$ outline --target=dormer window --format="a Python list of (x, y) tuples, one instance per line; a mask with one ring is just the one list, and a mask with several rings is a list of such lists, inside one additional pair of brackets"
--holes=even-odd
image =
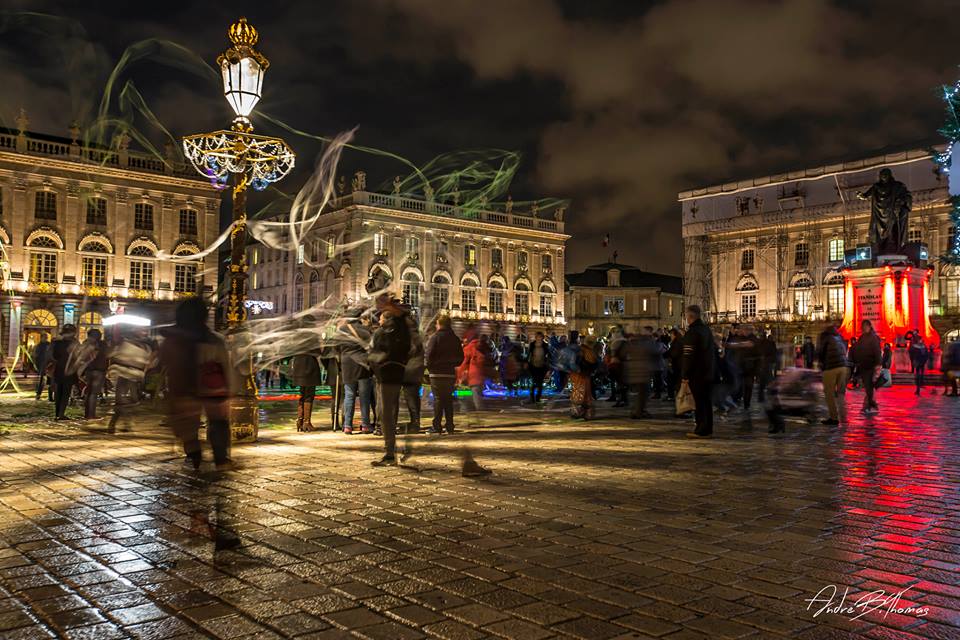
[(607, 271), (607, 287), (620, 287), (620, 270), (616, 269), (611, 269)]

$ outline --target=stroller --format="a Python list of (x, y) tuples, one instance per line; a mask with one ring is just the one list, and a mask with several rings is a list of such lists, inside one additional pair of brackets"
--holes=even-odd
[(769, 433), (783, 433), (785, 429), (785, 417), (789, 416), (804, 418), (809, 425), (815, 422), (822, 390), (822, 376), (817, 370), (796, 367), (786, 369), (771, 382), (766, 391), (765, 408), (769, 423)]

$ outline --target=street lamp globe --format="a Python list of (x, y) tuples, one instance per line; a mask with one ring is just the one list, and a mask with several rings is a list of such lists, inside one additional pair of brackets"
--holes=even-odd
[(254, 48), (259, 38), (257, 30), (242, 17), (230, 27), (228, 33), (232, 46), (219, 56), (217, 61), (221, 69), (225, 97), (236, 115), (233, 128), (242, 132), (252, 130), (249, 117), (261, 97), (263, 78), (269, 63), (267, 59)]

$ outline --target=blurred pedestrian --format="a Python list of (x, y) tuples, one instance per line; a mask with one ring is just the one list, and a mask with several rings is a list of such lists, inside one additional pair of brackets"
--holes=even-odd
[(410, 337), (410, 351), (403, 378), (402, 391), (409, 418), (405, 433), (412, 434), (420, 433), (421, 427), (421, 394), (425, 363), (424, 346), (417, 322), (412, 313), (404, 313), (404, 318), (407, 324)]
[(464, 351), (460, 340), (452, 330), (450, 316), (442, 315), (436, 319), (436, 331), (427, 342), (424, 355), (434, 399), (434, 414), (430, 434), (441, 434), (443, 429), (448, 433), (454, 433), (454, 393), (456, 385), (456, 370), (464, 360)]
[(52, 377), (54, 386), (55, 410), (55, 420), (66, 420), (65, 412), (74, 386), (77, 382), (76, 371), (68, 372), (68, 362), (78, 345), (76, 338), (76, 327), (69, 323), (62, 326), (60, 337), (51, 344), (51, 358), (53, 365), (53, 373)]
[(302, 353), (294, 356), (292, 360), (291, 373), (293, 384), (299, 388), (298, 407), (296, 426), (298, 432), (310, 432), (315, 430), (312, 421), (312, 410), (315, 398), (316, 388), (322, 381), (322, 370), (316, 355), (312, 353)]
[(813, 368), (816, 350), (811, 336), (805, 336), (803, 342), (801, 349), (802, 359), (803, 357), (803, 366), (808, 369), (812, 369)]
[(48, 335), (44, 332), (40, 337), (40, 341), (34, 347), (32, 354), (32, 360), (38, 376), (36, 388), (36, 400), (40, 400), (45, 384), (46, 384), (48, 392), (48, 400), (52, 401), (54, 386), (48, 379), (48, 375), (47, 368), (51, 361), (52, 353), (52, 346), (48, 339)]
[(354, 308), (347, 310), (344, 318), (339, 322), (336, 336), (339, 344), (340, 370), (344, 393), (343, 400), (343, 432), (348, 435), (354, 433), (353, 419), (355, 406), (359, 400), (361, 422), (360, 431), (365, 434), (373, 433), (374, 429), (371, 419), (371, 410), (374, 394), (373, 383), (373, 375), (369, 365), (367, 351), (372, 334), (361, 320), (362, 309)]
[(818, 360), (823, 373), (823, 389), (829, 416), (821, 422), (826, 425), (837, 425), (847, 420), (846, 414), (845, 393), (850, 372), (846, 345), (835, 325), (829, 324), (824, 329), (819, 338), (818, 345)]
[(212, 449), (217, 470), (225, 471), (232, 468), (230, 456), (229, 401), (233, 388), (233, 366), (223, 338), (208, 327), (208, 309), (201, 298), (189, 298), (179, 304), (176, 310), (174, 326), (162, 329), (161, 334), (165, 338), (160, 349), (160, 361), (166, 373), (168, 396), (168, 423), (182, 443), (185, 454), (196, 470), (202, 463), (202, 453), (198, 435), (202, 415), (207, 415), (207, 440)]
[(625, 344), (624, 378), (634, 396), (634, 403), (629, 416), (634, 419), (650, 418), (651, 416), (647, 410), (647, 405), (652, 377), (658, 373), (659, 345), (652, 334), (652, 327), (646, 325), (639, 334), (630, 336)]
[(529, 397), (529, 402), (533, 404), (541, 401), (545, 377), (551, 369), (553, 358), (550, 346), (547, 342), (542, 331), (536, 331), (534, 341), (529, 344), (527, 359), (528, 371), (531, 379)]
[(510, 337), (505, 335), (501, 338), (499, 362), (498, 365), (501, 381), (505, 388), (508, 396), (512, 396), (516, 394), (516, 386), (520, 373), (520, 367), (521, 363), (519, 346), (510, 339)]
[(696, 426), (693, 432), (688, 432), (687, 437), (696, 438), (712, 438), (713, 426), (712, 390), (715, 372), (715, 361), (717, 357), (717, 348), (711, 331), (701, 319), (701, 308), (697, 305), (689, 305), (685, 312), (685, 318), (688, 325), (684, 337), (681, 379), (688, 384), (695, 403), (695, 414)]
[(101, 332), (97, 329), (90, 329), (87, 333), (86, 339), (74, 350), (70, 368), (75, 369), (78, 378), (84, 382), (84, 416), (85, 420), (96, 419), (97, 404), (105, 382), (107, 366), (107, 347), (102, 338)]
[(600, 363), (597, 341), (594, 336), (586, 336), (580, 345), (576, 344), (576, 338), (572, 334), (566, 350), (575, 352), (576, 367), (568, 373), (572, 385), (570, 397), (571, 407), (571, 417), (587, 420), (592, 419), (595, 413), (593, 390), (593, 376)]
[(484, 409), (483, 392), (486, 382), (494, 368), (492, 349), (486, 335), (480, 335), (469, 331), (465, 336), (466, 342), (464, 349), (464, 359), (458, 370), (458, 378), (470, 387), (474, 409), (480, 411)]
[(130, 417), (140, 402), (146, 374), (152, 363), (153, 352), (147, 331), (139, 327), (134, 327), (127, 330), (119, 342), (110, 349), (107, 375), (114, 387), (114, 411), (108, 427), (108, 433), (115, 433), (119, 423), (122, 431), (130, 431)]
[(379, 327), (373, 333), (369, 355), (369, 361), (376, 380), (378, 403), (384, 439), (385, 452), (382, 458), (373, 462), (372, 466), (388, 466), (396, 464), (396, 429), (402, 385), (411, 347), (411, 338), (404, 311), (395, 301), (387, 301), (382, 304)]
[(851, 351), (851, 358), (856, 365), (865, 394), (865, 397), (861, 412), (865, 414), (873, 414), (879, 412), (879, 406), (875, 399), (875, 386), (874, 386), (876, 371), (882, 364), (882, 356), (880, 339), (874, 330), (871, 321), (863, 320), (861, 324), (861, 334)]
[(924, 377), (930, 357), (930, 352), (919, 333), (915, 333), (914, 337), (909, 348), (909, 356), (913, 368), (915, 379), (915, 394), (919, 396), (924, 384)]

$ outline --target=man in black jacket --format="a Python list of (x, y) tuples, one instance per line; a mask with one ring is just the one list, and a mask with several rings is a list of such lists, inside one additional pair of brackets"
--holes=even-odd
[(876, 377), (876, 369), (881, 365), (882, 359), (881, 343), (869, 320), (864, 320), (861, 324), (862, 333), (856, 344), (852, 349), (851, 356), (859, 371), (864, 390), (866, 395), (861, 412), (867, 414), (872, 414), (879, 412), (879, 407), (874, 397), (874, 384)]
[(713, 425), (712, 402), (711, 402), (714, 377), (715, 360), (717, 356), (717, 349), (711, 330), (701, 321), (701, 308), (697, 305), (690, 305), (686, 310), (686, 318), (688, 329), (683, 339), (683, 350), (681, 379), (688, 384), (695, 402), (696, 428), (686, 436), (693, 438), (712, 438)]
[(839, 425), (841, 420), (846, 420), (845, 396), (846, 387), (849, 376), (849, 365), (846, 346), (835, 325), (829, 324), (819, 336), (818, 357), (819, 363), (823, 373), (823, 388), (829, 415), (822, 423), (828, 425)]
[(379, 328), (373, 333), (369, 357), (369, 361), (377, 382), (378, 394), (378, 405), (381, 416), (385, 447), (385, 454), (382, 459), (372, 462), (373, 466), (390, 466), (396, 464), (396, 430), (399, 408), (399, 401), (407, 363), (410, 357), (411, 341), (410, 331), (406, 319), (406, 310), (393, 300), (382, 303)]
[(456, 381), (456, 368), (462, 363), (464, 355), (461, 341), (451, 328), (451, 320), (449, 316), (438, 316), (436, 323), (436, 332), (430, 338), (425, 348), (425, 360), (434, 397), (434, 415), (431, 433), (440, 435), (443, 420), (447, 433), (454, 433), (454, 404), (453, 397)]
[(56, 420), (66, 420), (65, 413), (73, 387), (77, 382), (77, 376), (76, 371), (68, 371), (68, 361), (78, 345), (76, 338), (76, 327), (71, 324), (64, 324), (61, 330), (61, 337), (52, 343), (51, 352), (51, 358), (54, 364), (53, 381), (55, 388), (55, 410)]

